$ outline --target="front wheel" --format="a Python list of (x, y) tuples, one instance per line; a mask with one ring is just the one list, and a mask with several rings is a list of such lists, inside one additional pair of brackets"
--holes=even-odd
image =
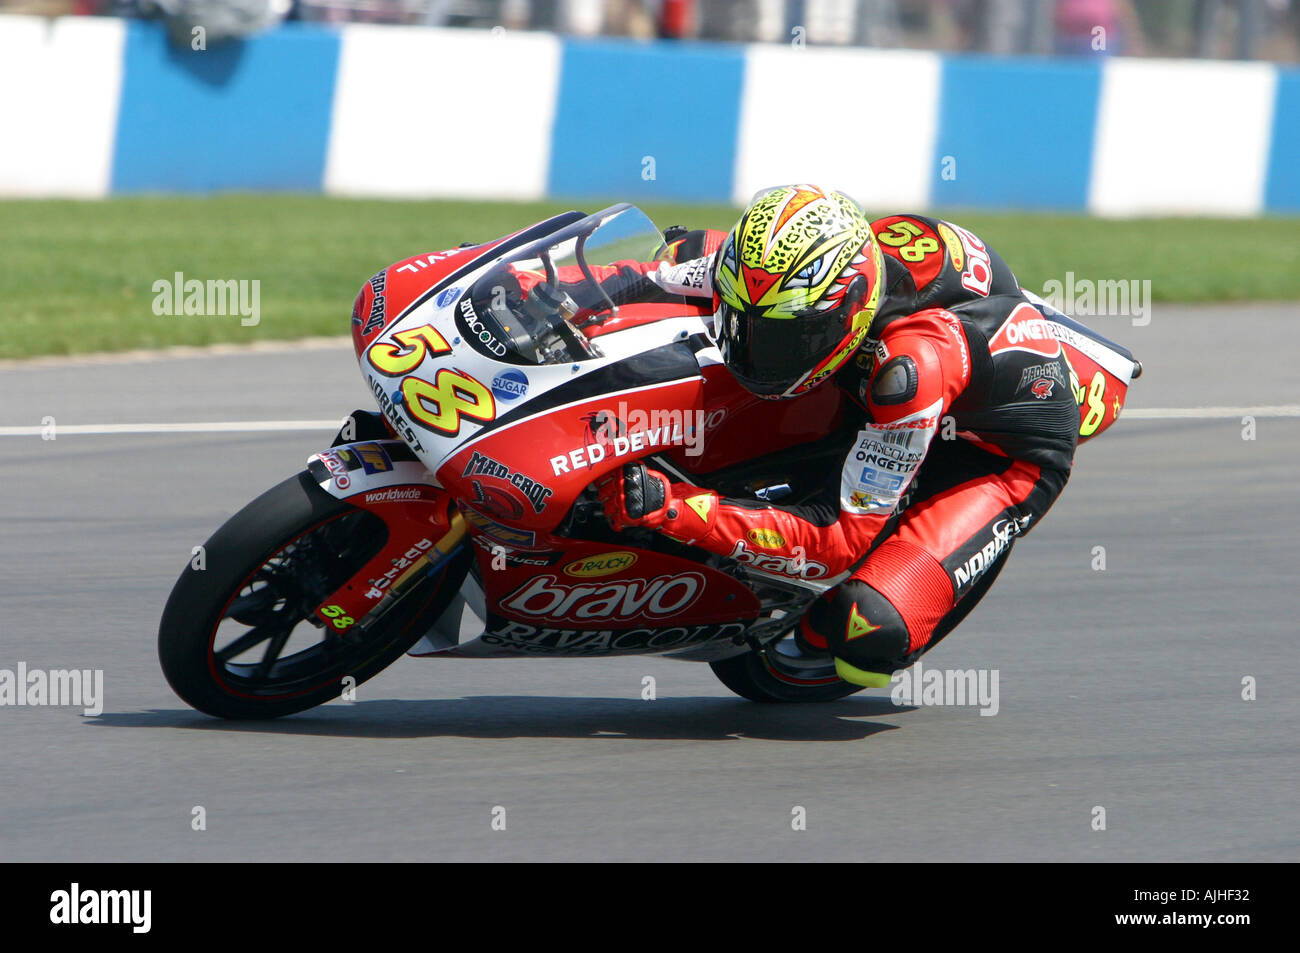
[(192, 563), (178, 579), (161, 617), (158, 645), (162, 670), (175, 692), (191, 706), (210, 715), (234, 719), (266, 719), (306, 710), (340, 695), (345, 684), (357, 685), (378, 673), (406, 652), (447, 606), (467, 572), (470, 558), (464, 547), (433, 574), (417, 582), (370, 627), (342, 634), (318, 622), (313, 610), (355, 574), (385, 545), (388, 529), (378, 516), (331, 497), (302, 472), (271, 489), (235, 514), (205, 543), (202, 569)]
[(836, 700), (861, 691), (862, 687), (845, 681), (836, 674), (833, 661), (827, 656), (810, 656), (802, 653), (793, 638), (787, 637), (761, 650), (710, 663), (711, 668), (727, 688), (746, 699), (758, 702), (823, 702)]

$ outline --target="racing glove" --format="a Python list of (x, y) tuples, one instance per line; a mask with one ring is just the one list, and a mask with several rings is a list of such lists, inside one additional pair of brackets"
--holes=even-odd
[(674, 484), (662, 473), (638, 462), (626, 465), (608, 476), (598, 484), (599, 498), (612, 528), (620, 530), (635, 526), (655, 530), (681, 542), (690, 544), (708, 533), (716, 515), (718, 498), (715, 493), (685, 484)]

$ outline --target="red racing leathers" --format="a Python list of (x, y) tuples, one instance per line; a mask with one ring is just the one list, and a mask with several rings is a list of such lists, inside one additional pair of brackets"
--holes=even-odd
[[(840, 674), (863, 683), (879, 684), (869, 673), (889, 673), (912, 662), (954, 627), (986, 590), (1002, 567), (1013, 538), (1027, 531), (1049, 508), (1068, 478), (1077, 439), (1078, 413), (1064, 360), (1007, 345), (1020, 321), (1038, 317), (1005, 263), (973, 234), (951, 223), (913, 214), (878, 219), (871, 227), (886, 256), (885, 285), (870, 338), (834, 378), (847, 391), (860, 422), (840, 472), (828, 476), (824, 499), (806, 506), (783, 506), (753, 499), (720, 498), (710, 490), (666, 479), (663, 507), (633, 520), (621, 509), (622, 475), (601, 493), (615, 525), (644, 525), (772, 574), (792, 578), (848, 576), (814, 604), (800, 625), (805, 644), (828, 649), (841, 663)], [(674, 293), (711, 294), (712, 257), (658, 266), (648, 277)], [(709, 242), (715, 249), (722, 235), (710, 232)]]

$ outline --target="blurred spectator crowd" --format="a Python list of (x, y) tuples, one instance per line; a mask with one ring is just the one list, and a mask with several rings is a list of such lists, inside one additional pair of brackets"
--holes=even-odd
[(220, 19), (230, 26), (221, 33), (253, 32), (285, 19), (549, 31), (573, 35), (597, 35), (987, 52), (1001, 54), (1116, 55), (1261, 59), (1288, 62), (1300, 61), (1300, 0), (0, 0), (0, 14), (159, 16), (191, 22)]

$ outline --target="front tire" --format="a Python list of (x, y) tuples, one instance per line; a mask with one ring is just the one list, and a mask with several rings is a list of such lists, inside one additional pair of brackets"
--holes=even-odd
[(328, 495), (303, 472), (280, 483), (235, 514), (205, 543), (203, 568), (187, 567), (172, 590), (160, 621), (158, 647), (163, 673), (178, 696), (201, 712), (229, 719), (268, 719), (309, 709), (340, 695), (348, 676), (356, 686), (380, 672), (407, 651), (450, 602), (468, 570), (470, 555), (463, 548), (435, 574), (419, 581), (362, 635), (338, 633), (314, 620), (313, 610), (378, 552), (387, 540), (387, 529), (380, 517)]

